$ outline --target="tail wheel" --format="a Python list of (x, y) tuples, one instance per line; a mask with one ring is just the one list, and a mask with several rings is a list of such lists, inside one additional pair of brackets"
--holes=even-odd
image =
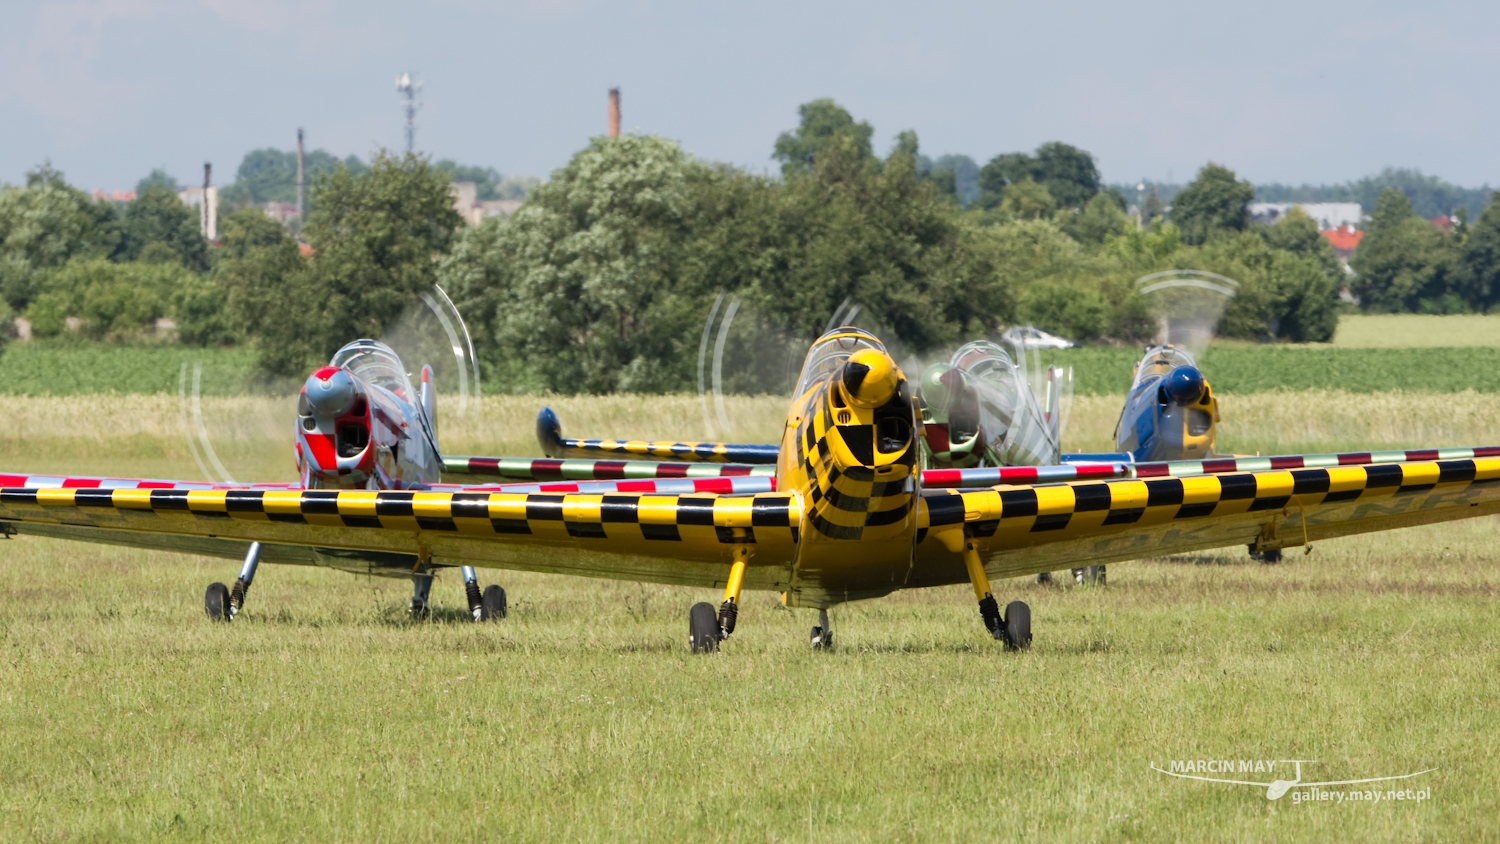
[(212, 621), (228, 621), (230, 617), (229, 612), (229, 589), (222, 583), (216, 582), (209, 585), (205, 594), (205, 612)]
[(816, 626), (812, 628), (810, 636), (810, 645), (813, 650), (830, 651), (833, 649), (833, 631), (820, 626)]
[(507, 597), (503, 588), (498, 585), (492, 584), (485, 589), (481, 601), (481, 607), (480, 620), (496, 620), (505, 618), (508, 611)]
[(689, 645), (693, 653), (706, 653), (719, 650), (720, 628), (716, 610), (712, 605), (706, 602), (699, 602), (690, 609), (690, 628)]
[(1030, 625), (1030, 610), (1028, 605), (1021, 601), (1014, 601), (1007, 605), (1003, 625), (1004, 637), (1007, 650), (1019, 650), (1029, 648), (1032, 641), (1032, 635)]

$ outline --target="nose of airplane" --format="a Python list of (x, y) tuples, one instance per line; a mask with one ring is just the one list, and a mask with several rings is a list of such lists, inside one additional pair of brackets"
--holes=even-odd
[(305, 390), (308, 403), (318, 415), (326, 418), (342, 416), (352, 408), (355, 400), (357, 389), (353, 378), (344, 369), (328, 366), (315, 371), (307, 380)]
[(1163, 390), (1167, 398), (1174, 403), (1181, 405), (1196, 403), (1202, 398), (1205, 386), (1205, 380), (1200, 370), (1191, 365), (1183, 365), (1175, 368), (1168, 374), (1163, 385)]
[(870, 408), (884, 405), (894, 394), (898, 384), (898, 371), (893, 360), (887, 355), (877, 350), (866, 348), (855, 352), (845, 364), (842, 379), (842, 385), (849, 402), (858, 406)]

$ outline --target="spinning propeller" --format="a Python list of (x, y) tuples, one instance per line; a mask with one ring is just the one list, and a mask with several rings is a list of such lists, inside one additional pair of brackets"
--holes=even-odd
[[(188, 450), (202, 476), (216, 482), (230, 483), (271, 478), (292, 480), (292, 452), (297, 409), (296, 395), (306, 376), (255, 383), (205, 367), (203, 360), (187, 359), (180, 366), (178, 382), (179, 413)], [(397, 352), (413, 383), (420, 383), (422, 366), (431, 365), (439, 399), (434, 427), (448, 413), (463, 418), (479, 412), (480, 372), (470, 335), (458, 309), (439, 286), (422, 293), (378, 339)]]

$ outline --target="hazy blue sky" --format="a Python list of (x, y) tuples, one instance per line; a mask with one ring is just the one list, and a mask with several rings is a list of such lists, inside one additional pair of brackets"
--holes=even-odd
[(292, 147), (297, 126), (306, 127), (310, 146), (345, 155), (403, 143), (394, 77), (405, 68), (419, 72), (426, 85), (418, 139), (420, 150), (517, 174), (544, 175), (605, 128), (606, 89), (623, 87), (625, 129), (674, 137), (699, 156), (767, 170), (775, 135), (795, 125), (797, 104), (829, 95), (877, 128), (877, 148), (885, 152), (897, 130), (916, 128), (927, 154), (965, 153), (979, 160), (1059, 138), (1095, 153), (1107, 180), (1187, 178), (1207, 160), (1222, 161), (1254, 181), (1338, 182), (1394, 166), (1417, 167), (1463, 185), (1500, 184), (1500, 4), (1354, 2), (1008, 3), (628, 3), (339, 0), (5, 0), (0, 22), (0, 181), (13, 181), (46, 157), (83, 188), (127, 188), (156, 165), (192, 180), (209, 159), (226, 182), (246, 151), (260, 146)]

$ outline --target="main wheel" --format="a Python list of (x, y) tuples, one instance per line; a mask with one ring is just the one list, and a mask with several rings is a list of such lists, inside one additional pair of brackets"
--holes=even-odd
[(1283, 549), (1266, 550), (1261, 556), (1261, 561), (1265, 564), (1277, 564), (1281, 562), (1283, 557)]
[(493, 584), (485, 588), (481, 601), (480, 621), (505, 619), (508, 611), (507, 598), (504, 589), (498, 585)]
[(205, 594), (205, 612), (212, 621), (229, 621), (229, 590), (224, 584), (216, 582), (209, 585)]
[(698, 602), (690, 609), (690, 630), (689, 645), (693, 653), (718, 651), (720, 628), (715, 608), (707, 602)]
[(1015, 650), (1029, 648), (1032, 641), (1029, 606), (1025, 602), (1019, 601), (1013, 601), (1007, 605), (1003, 624), (1004, 636), (1007, 650)]

